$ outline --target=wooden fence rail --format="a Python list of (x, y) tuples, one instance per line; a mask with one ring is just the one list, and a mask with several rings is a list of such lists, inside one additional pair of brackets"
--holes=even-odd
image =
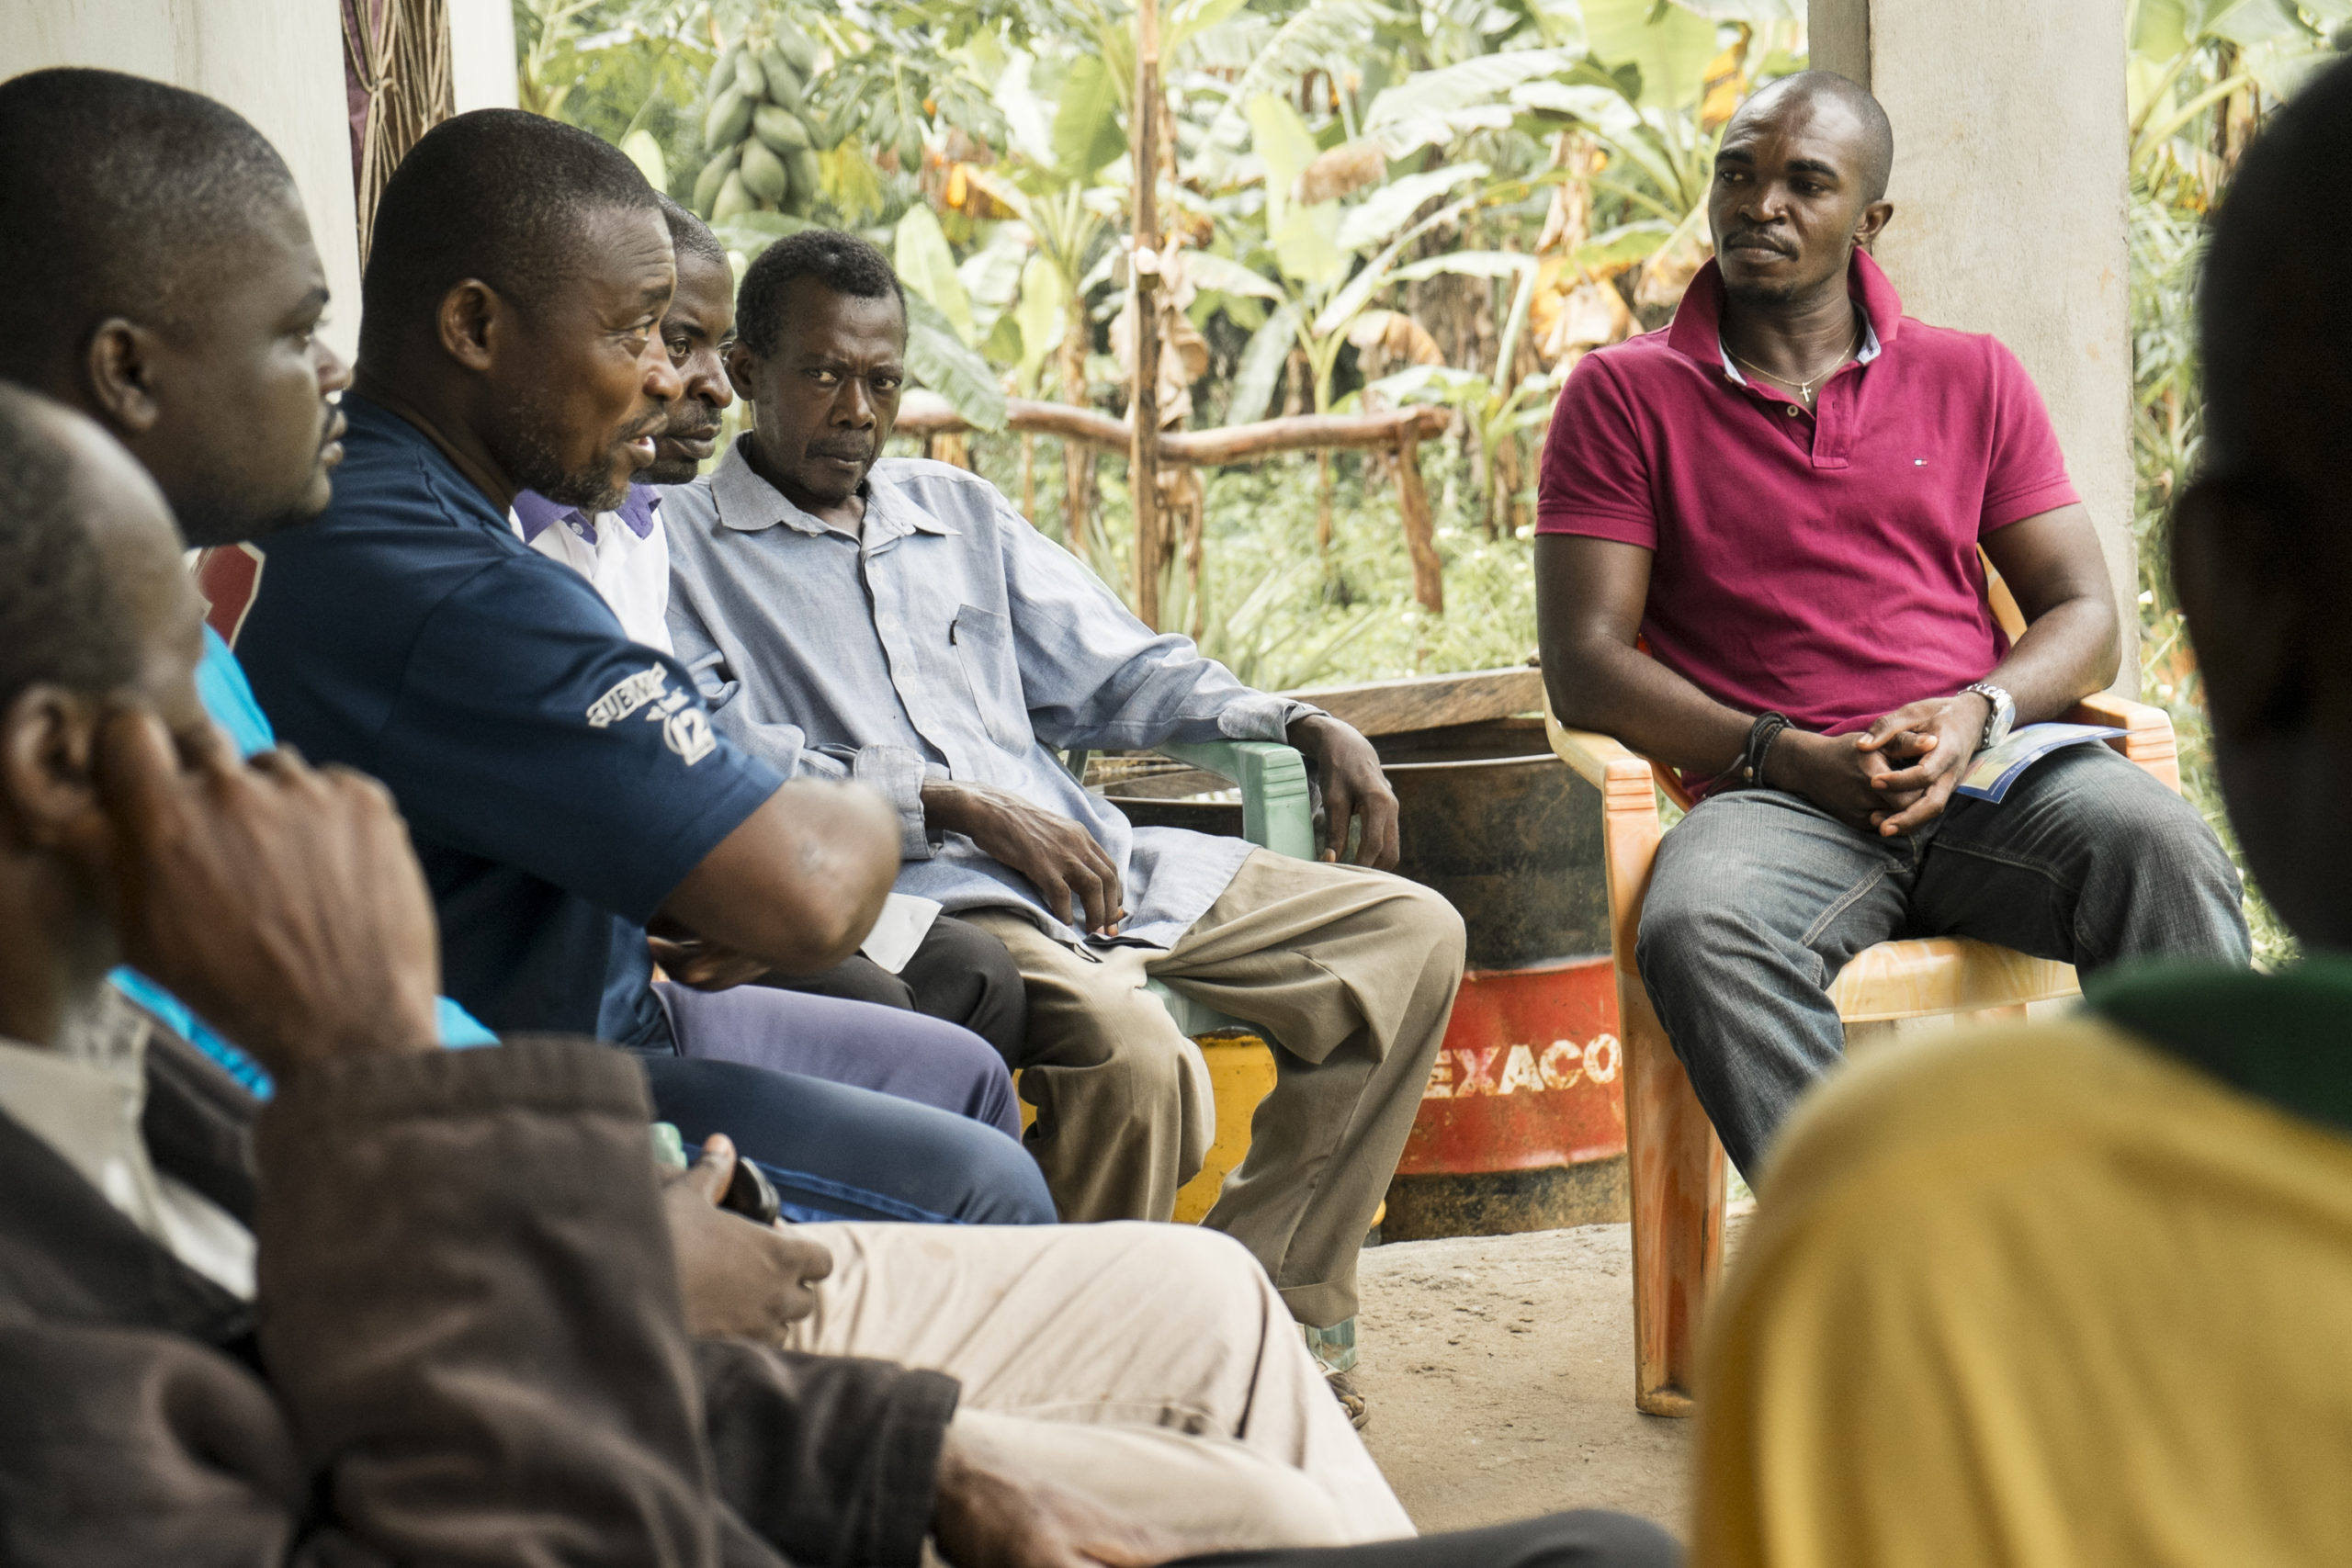
[[(1443, 433), (1452, 416), (1442, 408), (1424, 407), (1353, 415), (1297, 415), (1221, 428), (1163, 432), (1157, 447), (1159, 460), (1203, 466), (1234, 465), (1284, 452), (1329, 449), (1385, 449), (1396, 457), (1403, 530), (1412, 567), (1416, 599), (1432, 613), (1443, 612), (1443, 592), (1430, 508), (1419, 464), (1419, 445)], [(1125, 452), (1133, 450), (1130, 423), (1092, 409), (1059, 403), (1008, 399), (1008, 428), (1015, 433), (1049, 435)], [(903, 396), (896, 432), (922, 438), (968, 431), (971, 427), (945, 399), (926, 391), (910, 390)]]

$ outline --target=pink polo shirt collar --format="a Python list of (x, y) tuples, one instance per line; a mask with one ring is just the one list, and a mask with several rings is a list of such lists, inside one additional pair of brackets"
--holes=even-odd
[[(1703, 366), (1716, 367), (1721, 360), (1720, 336), (1724, 291), (1719, 263), (1711, 257), (1692, 278), (1672, 321), (1668, 336), (1668, 347)], [(1849, 268), (1849, 293), (1860, 303), (1871, 330), (1882, 350), (1897, 341), (1903, 320), (1903, 304), (1894, 286), (1867, 253), (1855, 251)]]

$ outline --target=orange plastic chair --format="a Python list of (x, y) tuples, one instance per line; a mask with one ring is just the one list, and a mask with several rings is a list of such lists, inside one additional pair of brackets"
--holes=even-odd
[[(1697, 1328), (1721, 1273), (1726, 1156), (1649, 1002), (1635, 964), (1635, 935), (1663, 829), (1657, 799), (1660, 788), (1680, 795), (1673, 775), (1605, 735), (1562, 727), (1546, 704), (1546, 725), (1555, 753), (1603, 794), (1604, 858), (1624, 1062), (1635, 1325), (1635, 1405), (1646, 1415), (1690, 1416)], [(1850, 1040), (1889, 1032), (1903, 1019), (1956, 1013), (2022, 1017), (2027, 1003), (2078, 994), (2074, 968), (1972, 940), (1941, 938), (1883, 942), (1858, 954), (1830, 987)], [(2123, 729), (2109, 744), (2177, 793), (2180, 787), (2173, 726), (2163, 710), (2102, 694), (2082, 703), (2067, 718)], [(1994, 580), (1990, 597), (1996, 615), (2015, 637), (2023, 623), (2004, 585)]]

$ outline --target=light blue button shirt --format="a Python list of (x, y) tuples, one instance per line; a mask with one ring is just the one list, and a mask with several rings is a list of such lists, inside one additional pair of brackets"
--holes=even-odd
[(1082, 824), (1121, 873), (1126, 939), (1170, 947), (1222, 893), (1252, 848), (1246, 841), (1161, 828), (1134, 829), (1110, 803), (1080, 788), (1055, 753), (1065, 749), (1147, 749), (1170, 741), (1284, 739), (1290, 723), (1318, 709), (1249, 689), (1183, 637), (1147, 629), (1087, 567), (1035, 531), (994, 487), (968, 471), (924, 459), (883, 459), (870, 472), (860, 538), (827, 527), (760, 478), (746, 460), (744, 436), (707, 477), (663, 492), (673, 570), (670, 625), (679, 658), (696, 672), (718, 729), (788, 774), (856, 778), (879, 787), (901, 815), (903, 863), (898, 890), (938, 900), (950, 912), (986, 906), (1021, 908), (1068, 940), (1079, 934), (1049, 919), (1033, 886), (960, 834), (929, 835), (919, 795), (927, 776), (998, 785)]

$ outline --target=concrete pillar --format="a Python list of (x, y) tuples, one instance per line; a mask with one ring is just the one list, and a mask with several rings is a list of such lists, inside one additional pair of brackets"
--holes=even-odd
[(2117, 592), (2127, 644), (2120, 689), (2136, 691), (2136, 556), (2130, 530), (2134, 489), (2129, 418), (2132, 372), (2128, 316), (2126, 0), (1973, 0), (1968, 4), (1924, 4), (1919, 0), (1809, 0), (1811, 62), (1869, 85), (1892, 119), (1897, 147), (1889, 195), (1896, 214), (1874, 253), (1902, 293), (1908, 314), (1930, 323), (1994, 333), (2019, 357), (2045, 397), (2075, 481), (2098, 526)]
[(462, 113), (483, 107), (518, 107), (517, 59), (511, 0), (449, 0), (448, 10), (452, 46), (452, 84), (456, 113)]
[(356, 348), (360, 310), (353, 169), (337, 8), (332, 0), (0, 0), (0, 79), (53, 64), (98, 66), (145, 75), (209, 95), (239, 110), (272, 141), (288, 163), (305, 203), (334, 300), (324, 335), (347, 359)]

